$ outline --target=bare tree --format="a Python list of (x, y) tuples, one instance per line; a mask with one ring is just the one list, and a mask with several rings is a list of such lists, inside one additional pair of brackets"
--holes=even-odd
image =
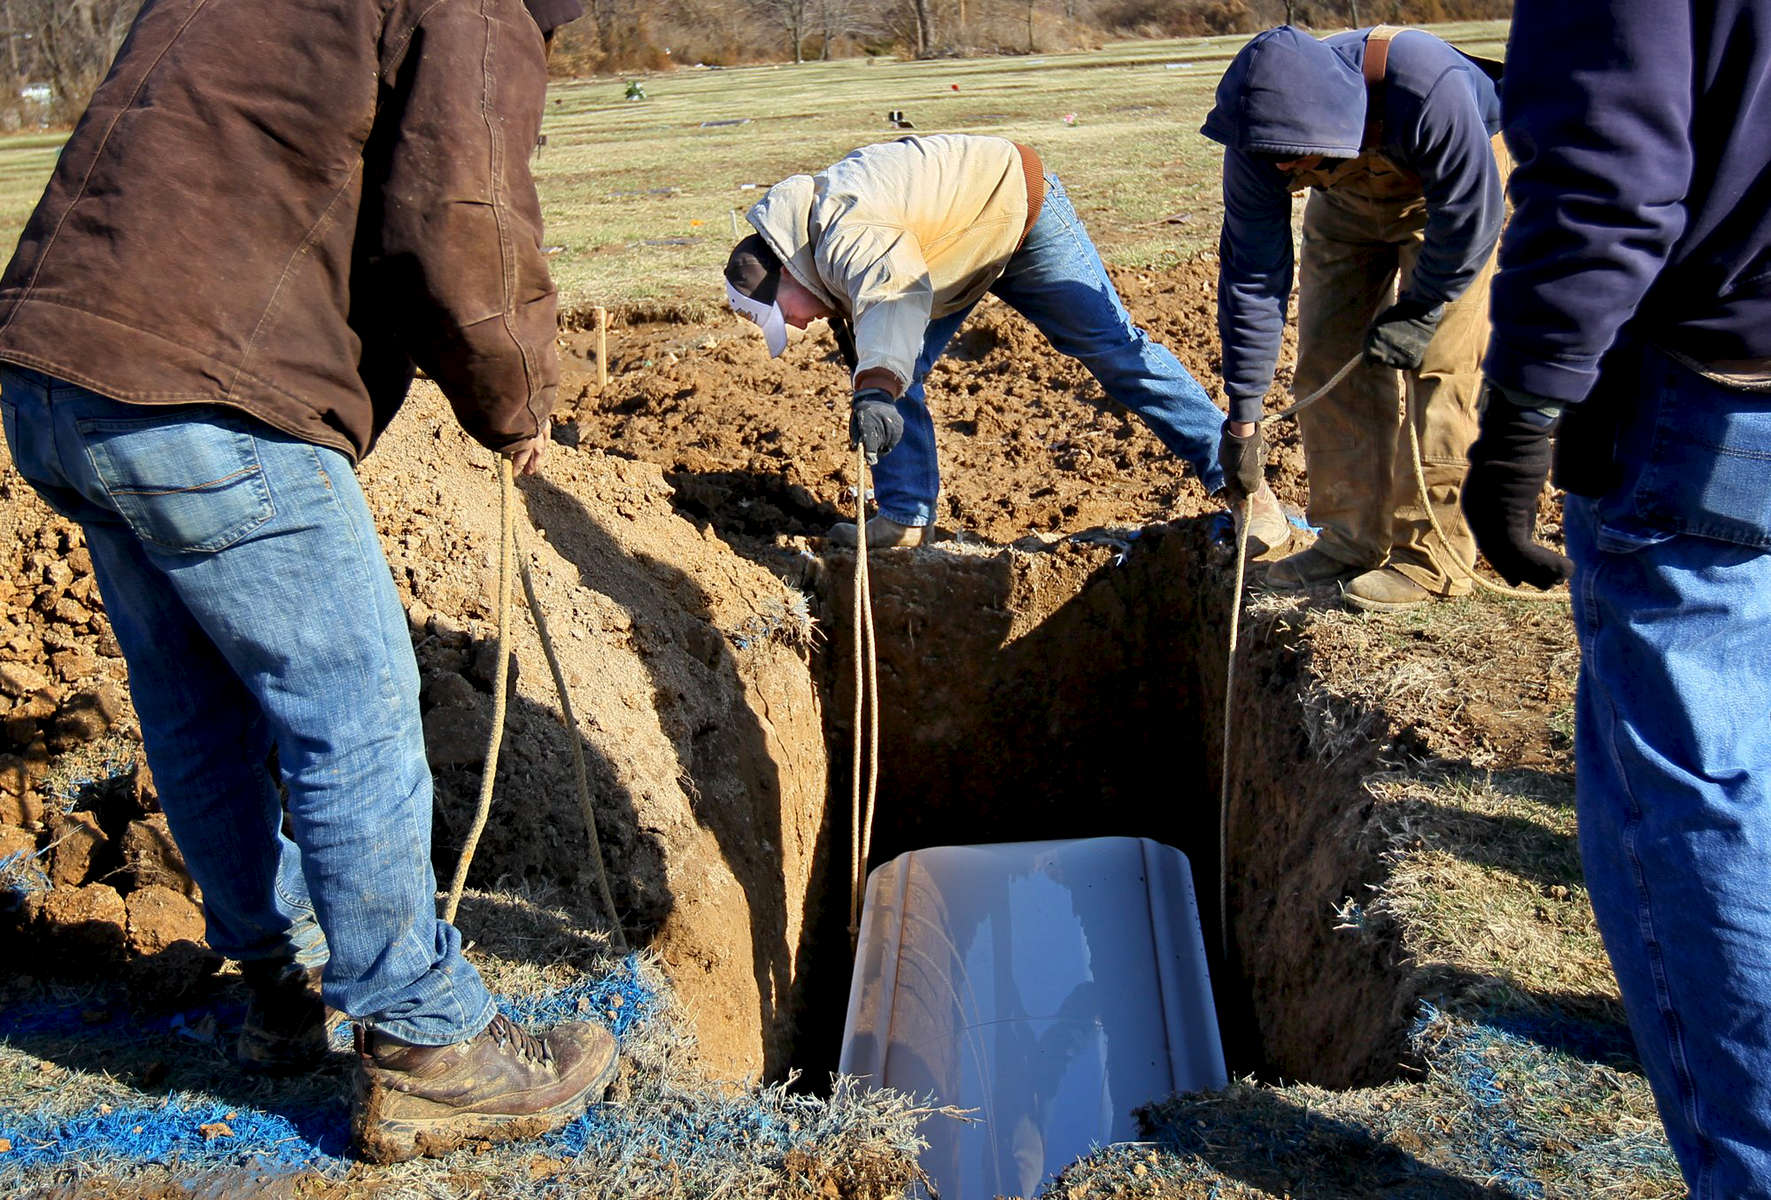
[(909, 0), (909, 11), (913, 35), (913, 52), (918, 59), (932, 56), (936, 48), (936, 26), (934, 9), (932, 0)]
[(140, 6), (141, 0), (7, 0), (4, 17), (18, 76), (45, 84), (50, 88), (52, 109), (59, 119), (70, 119), (83, 110), (92, 91), (102, 79)]
[(835, 47), (843, 37), (868, 37), (879, 33), (879, 26), (871, 17), (862, 0), (816, 0), (816, 20), (821, 42), (820, 58), (827, 61), (833, 57)]
[(804, 41), (812, 15), (813, 0), (749, 0), (756, 11), (783, 34), (789, 43), (792, 60), (796, 63), (803, 63), (803, 49)]

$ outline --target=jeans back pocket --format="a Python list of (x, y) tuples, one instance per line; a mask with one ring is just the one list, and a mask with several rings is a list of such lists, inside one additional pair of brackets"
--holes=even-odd
[(267, 522), (276, 511), (259, 459), (256, 441), (245, 420), (211, 410), (198, 414), (186, 410), (137, 418), (90, 418), (77, 421), (93, 471), (120, 516), (140, 540), (163, 549), (182, 552), (214, 552), (233, 544)]

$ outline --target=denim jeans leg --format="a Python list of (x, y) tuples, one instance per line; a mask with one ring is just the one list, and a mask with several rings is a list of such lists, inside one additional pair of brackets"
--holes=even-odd
[(1575, 567), (1574, 600), (1582, 657), (1577, 706), (1577, 800), (1582, 860), (1595, 912), (1621, 988), (1630, 1023), (1671, 1144), (1696, 1200), (1771, 1198), (1771, 720), (1771, 553), (1704, 537), (1629, 534), (1604, 524), (1593, 501), (1570, 495), (1564, 525)]
[[(325, 993), (330, 1004), (418, 1044), (446, 1044), (477, 1033), (493, 1015), (492, 1002), (473, 968), (461, 957), (459, 933), (435, 917), (435, 882), (428, 857), (432, 794), (417, 706), (417, 672), (404, 619), (360, 488), (343, 455), (283, 435), (221, 407), (156, 409), (121, 404), (68, 385), (50, 383), (47, 402), (10, 422), (36, 451), (26, 477), (64, 505), (92, 534), (105, 602), (128, 654), (139, 712), (166, 803), (198, 881), (233, 873), (250, 877), (239, 911), (217, 912), (237, 899), (225, 882), (206, 900), (221, 929), (255, 929), (267, 922), (249, 898), (265, 891), (289, 901), (304, 882), (326, 942)], [(274, 743), (289, 795), (288, 808), (302, 876), (292, 881), (285, 844), (268, 833), (262, 751)], [(237, 683), (233, 692), (170, 693), (170, 704), (153, 688), (185, 664), (162, 651), (164, 636), (194, 664), (223, 662)], [(240, 760), (230, 777), (205, 777), (231, 750)], [(215, 706), (231, 702), (249, 714), (243, 721)], [(197, 781), (189, 792), (172, 793), (172, 779)], [(243, 729), (246, 742), (223, 741)]]
[(1172, 352), (1133, 323), (1057, 177), (1047, 176), (1048, 190), (1039, 218), (992, 291), (1033, 323), (1057, 350), (1080, 361), (1098, 381), (1110, 399), (1136, 412), (1169, 450), (1192, 466), (1209, 494), (1224, 483), (1215, 452), (1225, 416)]
[(85, 498), (59, 468), (54, 413), (48, 406), (49, 379), (35, 373), (6, 369), (1, 379), (14, 464), (58, 512), (81, 525), (110, 624), (129, 665), (130, 683), (147, 754), (173, 835), (203, 896), (207, 941), (216, 951), (237, 960), (291, 959), (310, 966), (325, 962), (326, 948), (312, 910), (295, 848), (282, 834), (282, 804), (268, 765), (272, 744), (266, 724), (231, 669), (162, 578), (117, 513)]
[(309, 966), (325, 962), (326, 953), (295, 847), (282, 832), (283, 804), (269, 765), (273, 744), (268, 725), (250, 694), (120, 521), (93, 519), (83, 525), (96, 576), (119, 645), (124, 651), (148, 760), (173, 834), (204, 897), (208, 942), (219, 953), (243, 961), (290, 958)]
[(912, 381), (896, 404), (905, 425), (903, 437), (890, 453), (883, 455), (873, 469), (874, 488), (879, 514), (902, 525), (925, 526), (933, 521), (940, 479), (933, 421), (925, 400), (924, 379), (970, 312), (969, 307), (931, 321), (926, 330), (923, 347), (914, 368)]

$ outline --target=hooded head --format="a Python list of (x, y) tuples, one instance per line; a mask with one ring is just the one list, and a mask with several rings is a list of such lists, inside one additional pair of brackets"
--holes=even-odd
[(1366, 88), (1360, 69), (1330, 46), (1288, 25), (1259, 33), (1236, 55), (1217, 87), (1215, 104), (1200, 132), (1235, 150), (1272, 157), (1293, 158), (1316, 154), (1333, 159), (1354, 158), (1360, 153), (1366, 114)]
[(728, 299), (733, 309), (756, 323), (762, 330), (770, 355), (777, 358), (786, 348), (787, 338), (785, 317), (777, 301), (782, 269), (781, 261), (760, 234), (753, 233), (738, 243), (731, 252), (724, 272)]

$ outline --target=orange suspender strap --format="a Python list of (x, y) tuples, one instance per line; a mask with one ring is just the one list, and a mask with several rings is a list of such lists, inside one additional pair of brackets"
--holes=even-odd
[(1363, 71), (1367, 94), (1367, 110), (1361, 151), (1370, 151), (1379, 149), (1383, 132), (1383, 107), (1387, 61), (1391, 41), (1404, 27), (1380, 25), (1372, 28), (1367, 35)]

